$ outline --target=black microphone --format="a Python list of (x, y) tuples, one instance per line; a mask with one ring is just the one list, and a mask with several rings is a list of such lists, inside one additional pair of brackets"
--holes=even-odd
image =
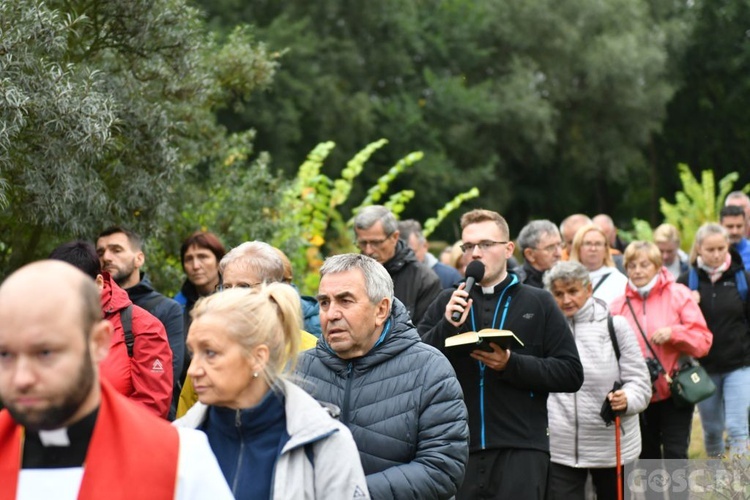
[[(466, 280), (465, 291), (469, 294), (476, 282), (481, 282), (485, 273), (485, 267), (483, 263), (477, 259), (468, 264), (465, 272)], [(460, 319), (464, 311), (454, 311), (451, 316), (451, 321), (458, 322)]]

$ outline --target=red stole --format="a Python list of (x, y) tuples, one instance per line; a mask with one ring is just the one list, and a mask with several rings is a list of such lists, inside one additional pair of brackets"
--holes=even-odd
[[(177, 430), (167, 422), (156, 417), (118, 393), (106, 381), (101, 380), (101, 404), (85, 460), (83, 477), (78, 496), (78, 500), (91, 500), (105, 497), (109, 500), (173, 500), (176, 492), (179, 449), (179, 436)], [(22, 455), (23, 428), (14, 421), (6, 409), (0, 412), (0, 486), (0, 500), (15, 500)]]

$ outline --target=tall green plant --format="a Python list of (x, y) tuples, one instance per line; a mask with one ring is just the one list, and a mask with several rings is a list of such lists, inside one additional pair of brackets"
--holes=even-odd
[[(739, 178), (739, 173), (731, 172), (718, 181), (718, 192), (713, 170), (702, 170), (700, 183), (691, 171), (688, 165), (682, 163), (677, 166), (683, 189), (675, 193), (675, 202), (671, 203), (662, 198), (660, 200), (660, 208), (664, 218), (664, 222), (674, 225), (681, 233), (681, 248), (688, 252), (693, 242), (696, 231), (704, 223), (718, 221), (720, 211), (728, 194), (733, 191), (734, 184)], [(633, 219), (635, 239), (651, 240), (652, 230), (648, 222), (638, 219)], [(745, 192), (750, 192), (750, 184), (746, 184), (741, 190)]]
[(478, 197), (480, 193), (477, 187), (473, 187), (468, 191), (459, 194), (452, 200), (445, 204), (442, 208), (438, 210), (436, 216), (426, 220), (423, 226), (423, 234), (427, 239), (433, 232), (448, 215), (460, 207), (467, 200)]
[[(423, 158), (422, 152), (412, 152), (401, 159), (371, 186), (362, 202), (353, 209), (351, 217), (345, 220), (339, 208), (349, 199), (355, 182), (373, 153), (388, 143), (384, 138), (366, 146), (349, 161), (338, 179), (332, 179), (322, 172), (325, 161), (335, 146), (333, 142), (322, 143), (315, 147), (301, 166), (291, 186), (284, 191), (280, 229), (273, 239), (273, 243), (286, 251), (295, 270), (296, 280), (303, 292), (314, 293), (319, 283), (319, 269), (322, 264), (324, 255), (358, 251), (354, 245), (352, 228), (354, 216), (364, 207), (380, 203), (389, 208), (398, 218), (415, 194), (414, 190), (406, 189), (392, 194), (386, 199), (389, 187), (397, 177)], [(465, 200), (479, 195), (475, 188), (452, 199), (439, 213), (437, 217), (425, 222), (431, 231), (453, 210)]]
[[(681, 233), (683, 250), (688, 250), (692, 244), (697, 230), (701, 225), (707, 222), (718, 221), (718, 215), (726, 197), (733, 189), (734, 184), (740, 176), (737, 172), (731, 172), (718, 181), (718, 193), (713, 170), (705, 170), (701, 172), (701, 181), (699, 182), (686, 164), (680, 163), (678, 167), (679, 175), (684, 190), (675, 193), (675, 203), (669, 203), (664, 198), (660, 198), (660, 208), (666, 222), (676, 226)], [(750, 190), (750, 185), (746, 185), (742, 190)]]
[[(290, 188), (284, 192), (284, 208), (282, 229), (273, 240), (275, 245), (287, 251), (303, 291), (310, 293), (317, 289), (319, 278), (318, 273), (324, 254), (356, 251), (351, 234), (352, 219), (345, 220), (338, 208), (348, 200), (357, 177), (362, 173), (367, 162), (374, 153), (388, 142), (384, 138), (369, 144), (348, 161), (339, 178), (334, 180), (322, 172), (324, 162), (336, 145), (332, 142), (322, 143), (315, 147), (301, 166)], [(397, 162), (369, 191), (361, 207), (379, 201), (395, 178), (422, 157), (422, 152), (414, 152)], [(413, 191), (405, 190), (391, 196), (387, 203), (397, 214), (414, 195)], [(290, 242), (297, 242), (296, 248), (290, 248)]]

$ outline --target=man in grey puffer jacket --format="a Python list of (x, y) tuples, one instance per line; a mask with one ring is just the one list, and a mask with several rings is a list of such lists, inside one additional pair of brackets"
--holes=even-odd
[(318, 299), (323, 334), (316, 348), (301, 354), (297, 369), (301, 385), (318, 400), (336, 405), (341, 409), (341, 421), (350, 428), (358, 449), (372, 498), (417, 499), (451, 499), (462, 482), (468, 455), (467, 413), (461, 389), (451, 365), (439, 351), (421, 342), (404, 305), (393, 297), (393, 283), (386, 270), (372, 258), (363, 255), (346, 254), (328, 258), (322, 268)]

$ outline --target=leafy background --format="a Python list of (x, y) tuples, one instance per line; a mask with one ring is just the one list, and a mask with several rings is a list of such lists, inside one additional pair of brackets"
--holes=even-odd
[[(45, 256), (55, 245), (72, 238), (93, 239), (99, 230), (112, 223), (129, 225), (147, 236), (148, 270), (159, 288), (172, 293), (183, 279), (177, 256), (180, 241), (195, 229), (213, 230), (231, 247), (249, 238), (271, 241), (291, 254), (299, 280), (314, 286), (316, 265), (327, 253), (352, 248), (347, 221), (375, 187), (405, 217), (426, 221), (440, 213), (431, 239), (451, 242), (457, 238), (460, 212), (478, 206), (497, 210), (507, 216), (513, 233), (533, 217), (559, 221), (572, 212), (610, 213), (621, 228), (638, 232), (671, 217), (665, 201), (688, 209), (678, 217), (690, 228), (711, 214), (691, 206), (689, 171), (699, 188), (721, 199), (717, 186), (707, 184), (703, 170), (717, 180), (737, 171), (730, 184), (735, 189), (750, 182), (747, 107), (750, 94), (750, 3), (738, 0), (667, 2), (656, 0), (425, 0), (211, 1), (20, 0), (0, 3), (0, 272), (3, 276), (23, 263)], [(301, 166), (318, 144), (330, 144), (310, 178)], [(687, 202), (674, 195), (684, 189)], [(382, 137), (389, 143), (371, 147)]]

